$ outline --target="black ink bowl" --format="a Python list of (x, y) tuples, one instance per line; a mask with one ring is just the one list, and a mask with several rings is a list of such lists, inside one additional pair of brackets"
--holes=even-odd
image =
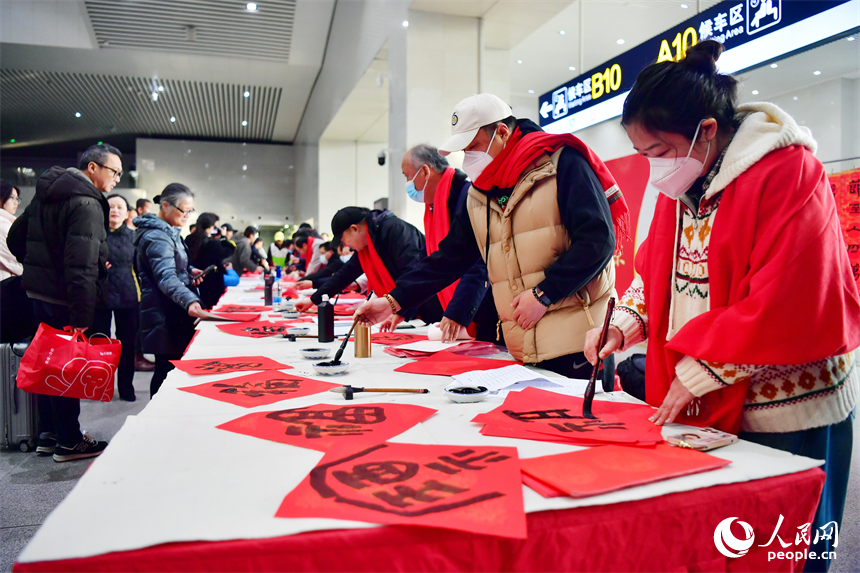
[(490, 394), (487, 388), (482, 386), (474, 387), (470, 387), (459, 387), (450, 389), (444, 388), (443, 392), (446, 397), (452, 401), (458, 403), (471, 403), (483, 401)]

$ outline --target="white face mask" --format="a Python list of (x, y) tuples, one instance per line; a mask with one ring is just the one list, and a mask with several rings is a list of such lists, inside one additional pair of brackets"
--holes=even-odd
[(465, 156), (462, 168), (469, 178), (473, 182), (480, 176), (483, 171), (494, 159), (488, 152), (493, 142), (498, 129), (497, 125), (486, 151), (482, 152), (478, 151), (465, 151)]
[[(700, 177), (704, 167), (704, 163), (692, 158), (691, 154), (697, 138), (702, 122), (699, 122), (690, 148), (685, 158), (648, 158), (650, 165), (650, 183), (662, 193), (671, 198), (676, 200), (687, 192), (695, 181)], [(707, 161), (710, 149), (710, 142), (709, 140), (705, 160)]]
[(350, 259), (352, 255), (353, 254), (348, 254), (350, 255), (343, 255), (339, 256), (339, 258), (343, 263), (347, 263)]

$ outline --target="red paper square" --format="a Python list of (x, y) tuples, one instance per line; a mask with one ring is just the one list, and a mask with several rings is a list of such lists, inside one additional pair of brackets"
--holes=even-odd
[(661, 444), (651, 448), (641, 448), (610, 445), (574, 452), (521, 460), (522, 472), (551, 487), (565, 492), (569, 497), (586, 497), (681, 476), (718, 469), (727, 466), (732, 462), (698, 451)]
[(274, 371), (267, 371), (234, 378), (187, 387), (178, 389), (209, 398), (249, 408), (323, 392), (340, 385)]
[(357, 452), (340, 450), (328, 453), (297, 488), (287, 495), (277, 512), (275, 517), (292, 518), (317, 517), (380, 523), (435, 527), (517, 539), (526, 539), (526, 524), (518, 459), (516, 448), (494, 447), (425, 445), (386, 443), (372, 446)]
[(268, 412), (252, 413), (218, 426), (218, 428), (250, 436), (321, 451), (328, 451), (336, 447), (357, 449), (370, 444), (378, 443), (400, 434), (434, 414), (436, 410), (415, 405), (382, 403), (336, 405), (319, 404), (312, 406)]
[(241, 322), (250, 322), (257, 321), (260, 317), (260, 313), (250, 313), (228, 312), (213, 312), (212, 314), (220, 318), (232, 321)]
[(260, 312), (272, 310), (272, 306), (252, 305), (248, 305), (228, 304), (219, 306), (213, 309), (213, 312)]
[(528, 388), (520, 392), (510, 392), (502, 405), (490, 412), (476, 416), (472, 421), (486, 424), (480, 433), (488, 435), (576, 444), (590, 446), (610, 443), (646, 446), (650, 446), (663, 441), (661, 429), (648, 420), (654, 411), (649, 406), (601, 401), (593, 401), (592, 410), (597, 419), (593, 420), (582, 417), (583, 398), (562, 395), (535, 388)]
[(516, 361), (463, 356), (446, 351), (437, 352), (426, 358), (400, 366), (394, 371), (419, 374), (452, 376), (471, 371), (482, 371), (500, 368), (520, 363)]
[(236, 323), (217, 325), (217, 328), (229, 334), (240, 336), (255, 338), (260, 338), (286, 334), (288, 329), (293, 327), (285, 322), (280, 322), (258, 321), (259, 322)]
[(244, 371), (279, 370), (292, 369), (292, 366), (282, 364), (267, 357), (261, 356), (243, 356), (220, 359), (213, 358), (207, 359), (181, 360), (171, 361), (178, 369), (192, 375), (201, 375), (220, 374)]

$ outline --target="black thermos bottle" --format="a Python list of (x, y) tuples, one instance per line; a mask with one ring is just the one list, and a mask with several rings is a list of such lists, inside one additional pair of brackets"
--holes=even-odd
[(273, 306), (273, 289), (274, 279), (271, 274), (266, 273), (265, 277), (264, 290), (264, 306)]
[(328, 295), (323, 295), (322, 300), (318, 306), (318, 341), (322, 343), (334, 341), (334, 305), (330, 303)]

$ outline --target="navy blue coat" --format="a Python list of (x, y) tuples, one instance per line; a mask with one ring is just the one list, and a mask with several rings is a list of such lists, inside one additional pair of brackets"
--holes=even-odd
[(200, 300), (192, 285), (187, 249), (179, 233), (179, 228), (172, 227), (154, 214), (149, 213), (133, 220), (137, 228), (134, 235), (135, 255), (135, 265), (141, 289), (140, 320), (142, 350), (147, 353), (162, 354), (182, 354), (194, 333), (194, 319), (187, 314), (188, 306)]

